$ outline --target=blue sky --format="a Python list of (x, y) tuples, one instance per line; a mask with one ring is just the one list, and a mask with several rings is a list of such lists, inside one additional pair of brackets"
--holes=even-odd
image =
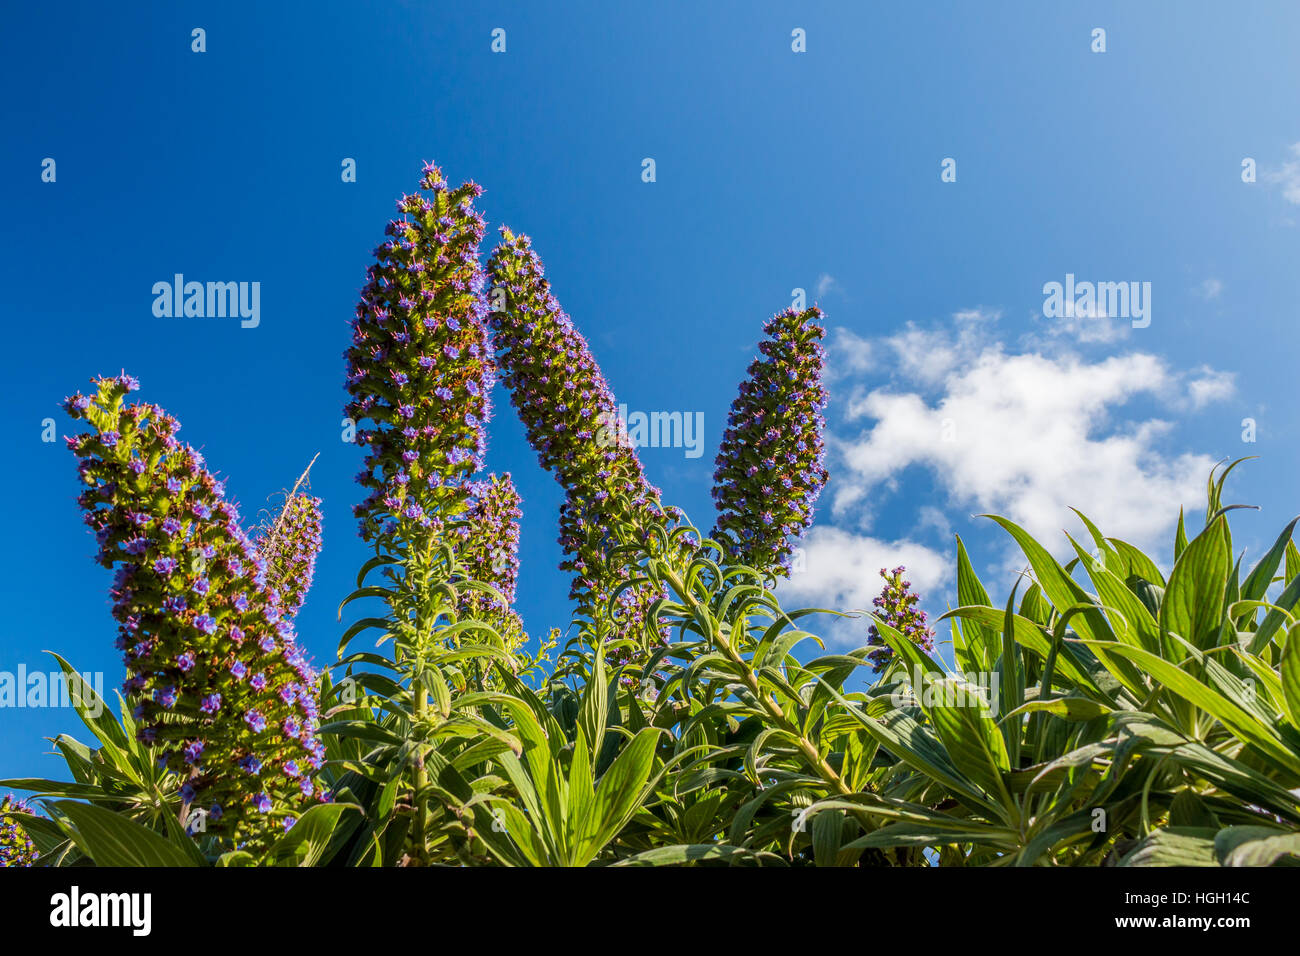
[[(952, 532), (964, 537), (997, 596), (1015, 564), (1002, 538), (971, 514), (999, 510), (1043, 532), (1058, 549), (1076, 503), (1110, 532), (1167, 550), (1179, 501), (1197, 507), (1210, 462), (1258, 453), (1230, 485), (1230, 499), (1262, 506), (1237, 522), (1237, 544), (1256, 552), (1297, 509), (1292, 478), (1300, 462), (1294, 389), (1300, 160), (1295, 43), (1300, 14), (1292, 5), (1113, 4), (549, 3), (544, 4), (166, 4), (33, 6), (7, 11), (0, 41), (4, 96), (0, 300), (7, 339), (0, 486), (7, 527), (0, 585), (0, 670), (49, 667), (40, 652), (54, 649), (115, 685), (122, 679), (103, 571), (80, 519), (73, 456), (40, 436), (47, 416), (68, 430), (57, 403), (95, 374), (126, 370), (142, 379), (141, 398), (168, 407), (252, 519), (319, 452), (311, 488), (325, 500), (325, 551), (299, 630), (320, 663), (330, 659), (340, 631), (335, 611), (365, 553), (350, 518), (360, 451), (341, 441), (343, 351), (364, 268), (399, 195), (414, 188), (424, 159), (484, 186), (484, 215), (532, 235), (561, 301), (587, 335), (619, 399), (631, 409), (704, 413), (704, 454), (648, 447), (641, 458), (667, 497), (707, 523), (712, 463), (727, 411), (765, 320), (802, 287), (826, 309), (831, 370), (831, 482), (807, 547), (808, 569), (787, 587), (792, 603), (867, 604), (879, 566), (904, 559), (934, 612), (952, 599)], [(537, 465), (503, 393), (491, 429), (490, 468), (512, 472), (524, 497), (519, 608), (534, 634), (568, 619), (554, 526), (561, 490)], [(178, 272), (196, 280), (261, 282), (261, 321), (154, 318), (151, 287)], [(1077, 280), (1151, 283), (1149, 327), (1101, 314), (1067, 321), (1043, 316), (1043, 285)], [(80, 727), (69, 711), (0, 709), (0, 776), (58, 772), (40, 738)], [(1106, 53), (1091, 52), (1093, 28), (1106, 29)], [(206, 30), (206, 53), (190, 51), (194, 27)], [(940, 181), (943, 159), (956, 159), (957, 181)], [(340, 181), (346, 157), (357, 160), (357, 182)], [(791, 51), (792, 29), (806, 30), (806, 53)], [(1241, 181), (1245, 157), (1257, 161), (1256, 183)], [(641, 181), (643, 158), (656, 160), (656, 182)], [(490, 51), (495, 27), (506, 30), (506, 52)], [(44, 158), (56, 160), (56, 182), (41, 182)], [(1244, 418), (1256, 421), (1256, 442), (1241, 441)]]

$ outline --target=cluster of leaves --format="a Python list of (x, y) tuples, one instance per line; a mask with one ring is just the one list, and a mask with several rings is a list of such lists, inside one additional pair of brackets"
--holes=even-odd
[[(1093, 541), (1065, 565), (1014, 523), (994, 517), (1025, 552), (1027, 588), (994, 606), (957, 540), (959, 606), (950, 611), (955, 672), (932, 658), (931, 633), (899, 568), (889, 573), (863, 648), (829, 653), (807, 623), (837, 611), (784, 608), (774, 592), (822, 484), (820, 350), (813, 312), (779, 314), (732, 412), (732, 429), (719, 459), (718, 530), (706, 538), (647, 484), (633, 448), (599, 438), (616, 403), (585, 342), (556, 303), (528, 241), (508, 231), (489, 268), (495, 295), (485, 294), (477, 262), (477, 186), (452, 189), (431, 165), (422, 184), (433, 198), (405, 197), (365, 289), (349, 357), (350, 413), (370, 422), (361, 533), (374, 549), (340, 608), (367, 607), (341, 634), (337, 661), (314, 685), (322, 763), (311, 779), (333, 799), (301, 812), (286, 833), (274, 836), (185, 827), (193, 776), (166, 759), (173, 734), (141, 734), (138, 688), (127, 685), (116, 717), (81, 684), (73, 701), (99, 745), (56, 738), (74, 781), (6, 780), (36, 795), (45, 815), (10, 810), (6, 818), (29, 835), (38, 865), (636, 866), (641, 865), (1237, 865), (1300, 860), (1300, 575), (1293, 522), (1245, 576), (1233, 550), (1221, 475), (1211, 476), (1205, 525), (1190, 541), (1181, 517), (1170, 571), (1081, 516)], [(496, 373), (489, 337), (533, 446), (569, 492), (560, 524), (579, 609), (566, 638), (555, 628), (529, 655), (514, 607), (519, 500), (508, 477), (473, 478), (485, 458), (486, 385)], [(297, 501), (281, 522), (319, 541), (311, 506)], [(275, 567), (301, 564), (299, 547), (266, 546)], [(112, 523), (103, 544), (114, 557), (135, 537)], [(82, 450), (117, 463), (100, 430)], [(202, 648), (204, 668), (232, 648), (219, 640)], [(209, 603), (221, 609), (230, 598), (223, 584)]]

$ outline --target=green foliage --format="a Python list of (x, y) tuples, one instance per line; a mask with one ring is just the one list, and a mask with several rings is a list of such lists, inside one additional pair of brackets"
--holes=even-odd
[[(112, 714), (80, 680), (69, 680), (75, 709), (98, 743), (55, 738), (72, 780), (0, 780), (1, 785), (33, 792), (45, 815), (6, 809), (3, 823), (30, 839), (36, 865), (261, 866), (827, 866), (1294, 865), (1300, 862), (1300, 565), (1292, 520), (1249, 571), (1234, 550), (1223, 483), (1238, 461), (1210, 475), (1202, 527), (1180, 514), (1169, 569), (1080, 515), (1091, 546), (1070, 538), (1067, 564), (1010, 519), (990, 516), (1022, 550), (1028, 568), (1005, 602), (994, 603), (960, 540), (956, 541), (957, 607), (948, 611), (954, 670), (932, 657), (929, 630), (897, 568), (869, 623), (874, 646), (830, 653), (808, 623), (837, 610), (784, 608), (773, 589), (792, 537), (808, 519), (822, 472), (772, 532), (743, 529), (769, 476), (751, 459), (724, 472), (720, 503), (734, 513), (712, 540), (659, 500), (627, 448), (603, 445), (595, 427), (614, 401), (585, 343), (551, 294), (527, 241), (508, 232), (494, 260), (494, 344), (530, 439), (570, 493), (560, 524), (581, 602), (566, 636), (555, 628), (530, 656), (513, 606), (518, 497), (507, 476), (468, 480), (482, 464), (487, 391), (494, 373), (483, 320), (488, 311), (475, 251), (483, 230), (472, 183), (453, 191), (431, 165), (422, 184), (433, 198), (405, 197), (372, 269), (350, 355), (351, 412), (371, 422), (361, 531), (374, 550), (338, 610), (352, 614), (328, 672), (293, 689), (307, 713), (321, 713), (322, 764), (311, 782), (330, 794), (278, 831), (247, 840), (193, 818), (177, 765), (150, 741), (168, 736), (140, 734), (129, 698)], [(780, 349), (738, 405), (736, 429), (764, 427), (777, 381), (801, 382), (807, 457), (819, 467), (820, 350), (803, 347), (793, 359)], [(290, 615), (305, 594), (319, 540), (315, 499), (300, 499), (284, 520), (301, 534), (267, 536), (293, 582)], [(448, 420), (440, 403), (456, 400), (460, 414)]]

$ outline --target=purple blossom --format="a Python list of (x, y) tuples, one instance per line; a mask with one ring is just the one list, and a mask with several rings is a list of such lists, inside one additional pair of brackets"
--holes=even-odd
[[(886, 624), (928, 652), (933, 652), (933, 633), (926, 624), (926, 614), (917, 607), (920, 597), (910, 589), (912, 582), (902, 579), (906, 569), (900, 565), (889, 572), (882, 568), (879, 573), (886, 583), (880, 595), (873, 600), (876, 615)], [(874, 648), (867, 656), (877, 673), (887, 665), (893, 657), (893, 648), (887, 645), (874, 622), (868, 627), (868, 644)]]
[[(313, 761), (318, 744), (313, 735), (259, 735), (256, 755), (249, 753), (246, 714), (256, 713), (266, 726), (279, 728), (286, 719), (308, 720), (315, 712), (314, 701), (273, 692), (272, 687), (297, 684), (310, 670), (301, 652), (278, 626), (283, 596), (265, 584), (256, 551), (222, 485), (206, 470), (202, 456), (175, 437), (180, 426), (161, 407), (143, 404), (125, 405), (121, 399), (136, 384), (129, 376), (96, 380), (96, 395), (66, 404), (72, 417), (90, 424), (92, 430), (70, 440), (84, 488), (78, 500), (100, 547), (99, 562), (113, 571), (113, 615), (120, 625), (116, 641), (128, 670), (123, 689), (143, 743), (173, 742), (159, 756), (160, 766), (186, 776), (201, 760), (207, 772), (187, 780), (190, 798), (223, 807), (222, 830), (237, 841), (257, 845), (261, 826), (249, 816), (255, 792), (289, 811), (305, 799), (296, 782), (285, 779), (255, 789), (238, 777), (214, 771), (243, 759)], [(238, 680), (253, 659), (268, 683), (260, 694)], [(258, 642), (267, 641), (279, 652), (269, 660), (244, 641), (246, 634)], [(177, 548), (184, 537), (186, 553), (147, 556), (155, 545), (165, 552)], [(153, 542), (142, 532), (158, 528), (165, 540)], [(226, 627), (217, 623), (233, 611), (239, 616)], [(234, 697), (236, 705), (223, 709), (222, 701)], [(190, 558), (202, 558), (202, 571)]]
[(813, 504), (829, 476), (824, 466), (823, 417), (827, 396), (822, 380), (824, 361), (820, 310), (815, 307), (799, 312), (789, 309), (775, 316), (763, 328), (768, 337), (758, 345), (763, 358), (754, 360), (732, 406), (718, 455), (713, 496), (719, 515), (713, 537), (731, 541), (734, 559), (763, 573), (789, 573), (793, 543), (813, 521)]

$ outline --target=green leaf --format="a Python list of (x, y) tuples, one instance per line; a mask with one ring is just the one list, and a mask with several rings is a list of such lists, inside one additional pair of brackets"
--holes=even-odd
[(360, 807), (352, 804), (330, 803), (313, 806), (300, 816), (290, 829), (273, 844), (267, 854), (267, 865), (274, 866), (313, 867), (319, 862), (336, 830), (339, 819), (345, 812), (352, 810), (361, 812)]
[(1113, 637), (1108, 623), (1098, 607), (1042, 545), (1016, 524), (999, 516), (987, 515), (1010, 533), (1020, 546), (1034, 571), (1037, 581), (1058, 613), (1063, 614), (1076, 607), (1084, 607), (1072, 623), (1075, 630), (1084, 639), (1109, 639)]
[(1128, 867), (1170, 866), (1211, 867), (1219, 865), (1215, 853), (1215, 830), (1211, 828), (1170, 828), (1155, 831), (1144, 839), (1120, 861), (1119, 866)]
[(1249, 574), (1241, 589), (1240, 600), (1262, 600), (1266, 592), (1272, 581), (1278, 567), (1289, 548), (1293, 549), (1292, 534), (1300, 516), (1290, 522), (1278, 537), (1272, 547), (1256, 565)]
[(1112, 651), (1133, 661), (1170, 691), (1219, 720), (1234, 734), (1243, 741), (1252, 744), (1287, 768), (1291, 773), (1300, 775), (1300, 755), (1289, 748), (1272, 728), (1235, 702), (1204, 684), (1174, 664), (1142, 649), (1116, 643), (1111, 646)]
[(1129, 578), (1137, 578), (1161, 588), (1165, 587), (1166, 581), (1158, 566), (1138, 548), (1117, 538), (1112, 537), (1107, 539), (1113, 545), (1118, 556), (1124, 562), (1125, 572), (1123, 576), (1127, 582)]
[(931, 721), (947, 752), (959, 770), (1009, 812), (1014, 805), (1002, 775), (1010, 769), (1009, 757), (1002, 734), (983, 702), (977, 698), (975, 688), (950, 678), (934, 682), (934, 690), (941, 703), (936, 703), (930, 710)]
[(1256, 866), (1300, 866), (1300, 833), (1286, 831), (1271, 827), (1242, 825), (1230, 827), (1220, 831), (1214, 839), (1215, 853), (1221, 865), (1229, 867)]
[(726, 844), (679, 844), (659, 847), (632, 855), (613, 864), (615, 866), (679, 866), (703, 862), (725, 862), (731, 865), (750, 863), (757, 865), (787, 865), (782, 858), (774, 854)]
[(592, 672), (588, 676), (579, 708), (578, 725), (585, 734), (590, 747), (596, 753), (600, 752), (605, 735), (610, 690), (607, 681), (603, 647), (596, 647), (592, 657)]
[(1289, 613), (1293, 611), (1300, 602), (1300, 575), (1291, 579), (1277, 600), (1273, 609), (1267, 614), (1250, 640), (1248, 648), (1252, 654), (1261, 655), (1272, 639), (1274, 634), (1288, 619)]
[[(1000, 699), (994, 702), (995, 712), (1013, 710), (1025, 702), (1025, 671), (1021, 664), (1019, 651), (1014, 636), (1014, 604), (1018, 581), (1006, 604), (1000, 660)], [(1018, 766), (1024, 727), (1021, 723), (1007, 721), (999, 729), (1005, 744), (1010, 766)]]
[[(1232, 558), (1225, 535), (1226, 519), (1220, 516), (1189, 544), (1171, 573), (1160, 611), (1160, 622), (1163, 630), (1177, 634), (1194, 646), (1202, 649), (1214, 646), (1224, 618), (1225, 589), (1232, 564)], [(1166, 649), (1166, 655), (1180, 661), (1184, 655), (1171, 648)]]
[(647, 784), (652, 770), (657, 740), (662, 732), (656, 728), (646, 728), (638, 733), (611, 765), (597, 784), (593, 814), (595, 825), (592, 835), (579, 850), (579, 863), (586, 863), (620, 832), (649, 795)]
[(194, 865), (187, 853), (152, 831), (124, 817), (98, 806), (65, 800), (53, 803), (52, 808), (69, 819), (75, 828), (74, 841), (82, 852), (100, 867), (188, 867)]
[(820, 867), (851, 866), (858, 854), (852, 851), (845, 853), (843, 849), (843, 832), (845, 821), (845, 812), (840, 809), (830, 809), (816, 814), (812, 821), (812, 842), (815, 864)]
[(1036, 712), (1046, 712), (1070, 722), (1086, 722), (1111, 712), (1111, 709), (1091, 699), (1079, 697), (1063, 697), (1065, 698), (1041, 699), (1028, 702), (1002, 717), (1002, 723), (1024, 714)]
[(1293, 728), (1300, 729), (1300, 623), (1291, 629), (1281, 656), (1281, 684), (1286, 714)]
[[(991, 606), (991, 599), (975, 572), (960, 536), (956, 536), (958, 600), (959, 606)], [(969, 619), (959, 623), (971, 653), (975, 655), (977, 663), (975, 670), (991, 671), (995, 655), (996, 629), (989, 627), (977, 619)]]

